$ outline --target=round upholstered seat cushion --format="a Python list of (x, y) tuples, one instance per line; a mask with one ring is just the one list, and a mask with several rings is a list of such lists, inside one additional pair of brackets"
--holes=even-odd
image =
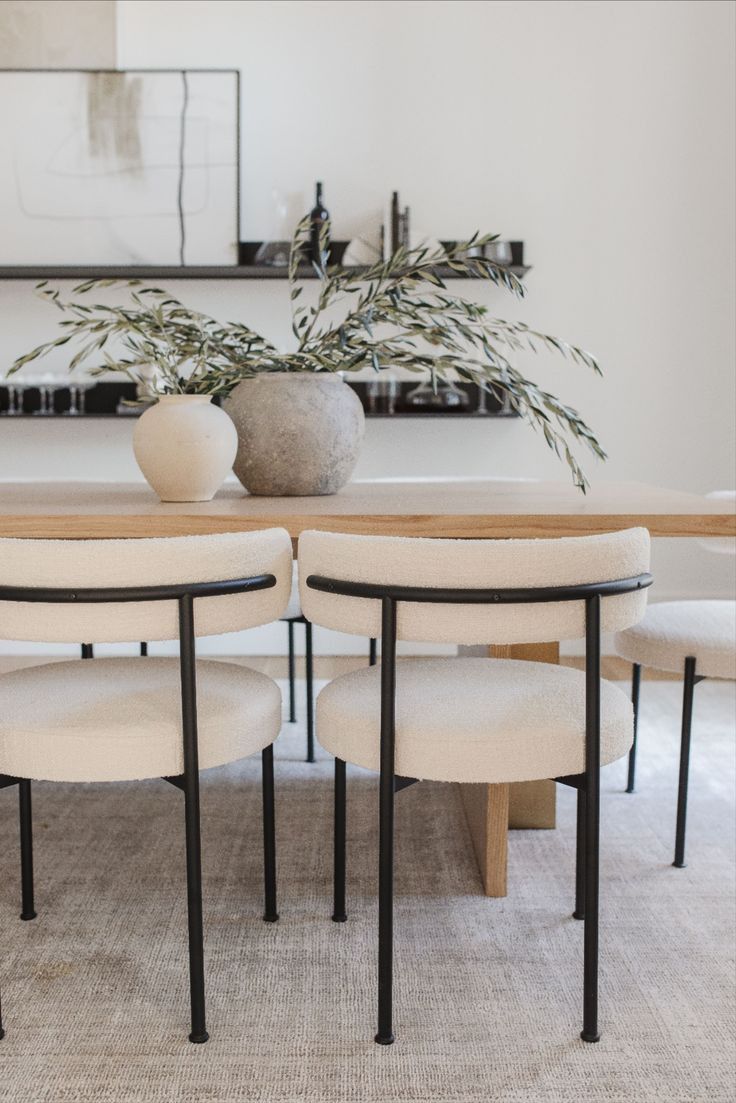
[[(83, 782), (129, 780), (182, 774), (183, 767), (179, 660), (162, 658), (105, 658), (86, 661), (58, 662), (21, 670), (0, 676), (0, 773), (32, 779)], [(279, 688), (269, 677), (236, 664), (200, 660), (197, 664), (198, 740), (200, 769), (221, 765), (255, 753), (275, 741), (281, 726), (281, 697)]]
[(686, 657), (696, 658), (696, 673), (708, 677), (736, 679), (736, 602), (725, 600), (693, 600), (689, 601), (665, 602), (650, 605), (644, 618), (640, 623), (616, 635), (615, 644), (618, 654), (632, 662), (661, 670), (682, 673)]
[[(544, 663), (482, 658), (401, 659), (397, 664), (396, 691), (396, 774), (424, 779), (496, 783), (550, 778), (583, 772), (585, 759), (585, 675), (580, 671)], [(375, 770), (379, 768), (380, 722), (380, 667), (369, 667), (337, 678), (322, 690), (317, 701), (317, 731), (320, 744), (335, 756), (353, 764)], [(629, 698), (613, 684), (601, 682), (601, 761), (606, 764), (626, 754), (633, 740), (633, 714)]]

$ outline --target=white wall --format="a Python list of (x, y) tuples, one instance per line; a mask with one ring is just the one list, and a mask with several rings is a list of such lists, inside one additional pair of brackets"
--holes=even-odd
[[(528, 302), (518, 305), (503, 293), (462, 285), (468, 293), (481, 294), (501, 316), (522, 317), (596, 351), (607, 374), (601, 382), (566, 364), (532, 360), (524, 365), (541, 381), (584, 412), (610, 454), (604, 469), (587, 464), (592, 478), (635, 479), (697, 491), (734, 485), (734, 128), (733, 5), (709, 0), (450, 2), (322, 2), (315, 0), (272, 2), (122, 0), (118, 4), (118, 66), (229, 66), (241, 68), (243, 93), (243, 237), (278, 233), (272, 196), (278, 190), (298, 212), (310, 207), (314, 179), (323, 179), (337, 237), (375, 233), (392, 188), (411, 206), (414, 224), (436, 237), (462, 236), (478, 228), (525, 240), (534, 271), (528, 276)], [(358, 475), (455, 473), (568, 477), (523, 424), (463, 422), (449, 425), (371, 422)], [(136, 477), (128, 447), (130, 424), (0, 423), (0, 472), (3, 476), (83, 474)], [(180, 282), (171, 288), (195, 306), (260, 327), (283, 345), (289, 338), (284, 285)], [(726, 557), (702, 557), (693, 544), (660, 541), (655, 562), (658, 596), (726, 594), (733, 583)], [(49, 333), (55, 321), (49, 307), (32, 302), (29, 284), (2, 285), (0, 346), (7, 361)]]
[(0, 7), (0, 68), (38, 68), (91, 67), (110, 68), (116, 65), (115, 36), (116, 12), (115, 0), (11, 0), (2, 0)]

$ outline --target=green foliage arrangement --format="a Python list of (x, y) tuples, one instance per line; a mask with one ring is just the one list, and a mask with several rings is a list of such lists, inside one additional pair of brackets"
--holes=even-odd
[[(138, 280), (91, 279), (76, 286), (68, 302), (44, 280), (35, 290), (64, 313), (60, 335), (17, 359), (8, 374), (70, 342), (80, 346), (69, 363), (70, 371), (94, 359), (88, 374), (122, 373), (154, 394), (191, 393), (226, 395), (243, 379), (262, 372), (355, 372), (365, 369), (403, 368), (438, 381), (469, 381), (503, 398), (543, 436), (551, 449), (568, 464), (576, 484), (584, 491), (589, 483), (572, 449), (578, 443), (603, 460), (606, 456), (594, 434), (578, 412), (532, 382), (513, 366), (508, 356), (527, 350), (549, 350), (601, 375), (597, 360), (583, 349), (519, 323), (491, 317), (486, 307), (449, 292), (441, 273), (488, 280), (522, 298), (524, 286), (509, 269), (477, 254), (499, 235), (477, 235), (448, 249), (399, 248), (391, 257), (366, 268), (331, 266), (328, 260), (329, 223), (321, 228), (319, 259), (312, 264), (318, 279), (316, 303), (302, 303), (304, 266), (311, 236), (308, 218), (298, 224), (292, 243), (288, 273), (295, 349), (284, 353), (247, 325), (220, 322), (204, 313), (190, 310), (163, 289), (144, 286)], [(129, 301), (124, 307), (88, 302), (90, 292), (115, 286), (126, 288)]]

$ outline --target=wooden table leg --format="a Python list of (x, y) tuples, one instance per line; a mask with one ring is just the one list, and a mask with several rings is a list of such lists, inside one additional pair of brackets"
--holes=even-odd
[[(507, 849), (509, 828), (523, 828), (546, 829), (555, 827), (556, 799), (556, 787), (553, 781), (544, 780), (504, 785), (461, 784), (460, 790), (468, 824), (486, 895), (492, 897), (504, 897), (507, 893)], [(559, 644), (555, 643), (491, 646), (490, 653), (493, 657), (522, 659), (528, 661), (559, 662)]]
[(486, 895), (493, 897), (502, 897), (507, 895), (507, 842), (509, 815), (509, 785), (461, 784), (460, 789), (469, 829)]

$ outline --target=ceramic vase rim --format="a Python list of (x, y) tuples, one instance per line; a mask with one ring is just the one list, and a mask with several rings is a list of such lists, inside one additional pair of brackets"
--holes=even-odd
[(323, 372), (301, 371), (297, 372), (285, 371), (276, 371), (274, 372), (259, 372), (240, 381), (243, 382), (290, 379), (304, 381), (302, 380), (332, 381), (345, 382), (341, 372)]
[(206, 394), (165, 394), (157, 396), (157, 401), (159, 404), (164, 402), (173, 403), (196, 400), (200, 402), (211, 402), (213, 396)]

